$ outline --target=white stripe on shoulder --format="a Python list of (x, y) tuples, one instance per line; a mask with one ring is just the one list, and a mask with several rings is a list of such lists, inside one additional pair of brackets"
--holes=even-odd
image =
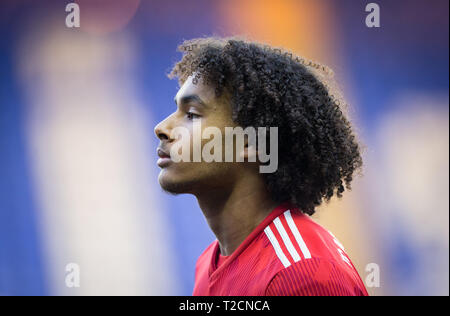
[(295, 262), (297, 262), (301, 260), (301, 259), (297, 251), (294, 247), (284, 227), (279, 218), (278, 216), (274, 221), (273, 221), (279, 233), (280, 234), (285, 245), (294, 261)]
[(278, 257), (284, 266), (286, 268), (290, 266), (291, 265), (289, 261), (283, 252), (277, 240), (269, 226), (267, 226), (264, 230), (265, 233), (272, 245)]
[(293, 234), (302, 252), (303, 256), (307, 259), (311, 258), (311, 255), (294, 221), (291, 215), (291, 214), (290, 210), (284, 211), (284, 215), (289, 227)]

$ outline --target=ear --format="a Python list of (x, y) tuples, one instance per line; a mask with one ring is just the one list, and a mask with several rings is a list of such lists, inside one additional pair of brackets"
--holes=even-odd
[(241, 159), (246, 162), (256, 162), (257, 160), (258, 153), (256, 148), (256, 144), (254, 142), (252, 143), (249, 142), (247, 137), (245, 137), (244, 149), (239, 154)]

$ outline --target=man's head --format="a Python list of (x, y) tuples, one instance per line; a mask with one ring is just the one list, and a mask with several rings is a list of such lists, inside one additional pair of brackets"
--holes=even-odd
[[(159, 179), (162, 188), (171, 193), (197, 193), (204, 190), (223, 189), (231, 185), (240, 172), (249, 166), (236, 163), (230, 163), (200, 160), (196, 162), (194, 156), (196, 140), (201, 151), (209, 139), (201, 139), (201, 135), (211, 127), (220, 129), (221, 150), (224, 154), (224, 143), (225, 128), (238, 126), (232, 119), (232, 110), (229, 95), (216, 96), (214, 89), (210, 86), (204, 84), (202, 80), (196, 81), (194, 76), (190, 76), (183, 83), (175, 97), (176, 111), (161, 122), (155, 128), (155, 133), (161, 141), (159, 148), (159, 155), (164, 157), (157, 162), (162, 168)], [(188, 153), (187, 161), (174, 162), (174, 155), (183, 150)], [(183, 129), (188, 134), (183, 137), (176, 133), (176, 129)], [(199, 127), (197, 136), (194, 130)], [(165, 155), (172, 157), (164, 159)], [(215, 149), (211, 147), (213, 154)], [(175, 150), (175, 146), (179, 147)]]
[[(278, 169), (272, 173), (261, 174), (274, 201), (289, 201), (308, 214), (313, 214), (315, 206), (320, 205), (323, 199), (328, 200), (335, 194), (340, 197), (345, 187), (349, 188), (354, 173), (362, 164), (359, 148), (352, 131), (350, 124), (325, 86), (303, 63), (280, 50), (270, 49), (259, 44), (236, 39), (201, 38), (185, 42), (178, 48), (186, 54), (174, 67), (169, 77), (178, 77), (181, 87), (176, 96), (177, 110), (154, 129), (161, 142), (161, 148), (167, 153), (176, 141), (170, 136), (173, 129), (180, 126), (188, 129), (192, 140), (194, 122), (201, 122), (201, 130), (213, 126), (218, 127), (223, 133), (226, 126), (257, 127), (278, 127)], [(258, 173), (258, 163), (194, 162), (175, 163), (166, 160), (159, 163), (163, 168), (158, 179), (165, 190), (175, 193), (192, 193), (209, 187), (224, 188), (231, 185), (241, 176), (251, 173)], [(240, 154), (246, 158), (252, 153), (245, 151)], [(201, 147), (207, 142), (202, 140)]]

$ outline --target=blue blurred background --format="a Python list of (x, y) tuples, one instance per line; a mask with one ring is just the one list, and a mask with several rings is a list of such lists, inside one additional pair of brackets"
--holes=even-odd
[[(332, 231), (341, 240), (363, 279), (368, 276), (367, 265), (375, 262), (380, 268), (380, 286), (367, 288), (372, 295), (449, 295), (449, 112), (449, 2), (445, 0), (376, 1), (381, 11), (380, 28), (369, 28), (365, 25), (367, 0), (299, 0), (159, 1), (79, 0), (81, 28), (66, 28), (66, 1), (5, 0), (0, 3), (0, 295), (190, 295), (193, 289), (195, 260), (214, 239), (193, 197), (184, 195), (175, 197), (163, 193), (157, 182), (154, 125), (176, 109), (173, 100), (178, 84), (165, 76), (180, 56), (175, 47), (185, 39), (203, 36), (245, 35), (251, 39), (285, 47), (298, 54), (331, 66), (350, 107), (349, 115), (364, 146), (364, 173), (354, 181), (353, 190), (342, 198), (321, 206), (314, 219)], [(76, 263), (80, 269), (80, 287), (67, 287), (65, 281), (68, 263)]]

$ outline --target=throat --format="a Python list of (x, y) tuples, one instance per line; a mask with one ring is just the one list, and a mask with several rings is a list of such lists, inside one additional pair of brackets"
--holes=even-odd
[(211, 229), (219, 242), (221, 256), (230, 256), (239, 246), (252, 232), (271, 212), (278, 204), (271, 199), (265, 190), (257, 190), (246, 194), (231, 194), (226, 200), (214, 199), (201, 199), (197, 197), (200, 207)]

